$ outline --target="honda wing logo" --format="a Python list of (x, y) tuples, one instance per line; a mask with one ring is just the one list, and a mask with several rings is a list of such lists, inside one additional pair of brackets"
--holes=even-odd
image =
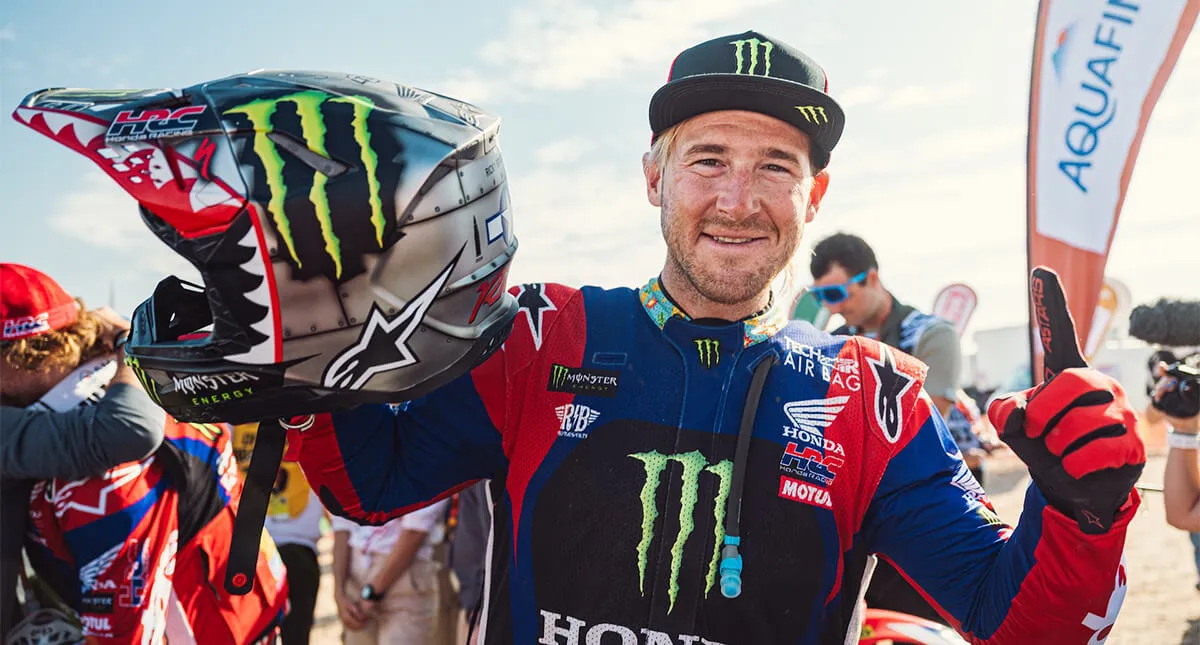
[(457, 255), (454, 260), (428, 285), (392, 318), (388, 318), (377, 305), (373, 304), (370, 314), (356, 343), (337, 356), (325, 371), (322, 381), (324, 387), (342, 389), (359, 390), (376, 374), (398, 369), (420, 362), (407, 343), (418, 327), (450, 276), (458, 259)]
[(700, 364), (706, 369), (711, 369), (719, 365), (720, 359), (720, 342), (718, 339), (706, 338), (700, 338), (693, 341), (696, 347)]
[[(771, 58), (774, 47), (773, 43), (754, 38), (730, 41), (734, 48), (736, 68), (734, 74), (740, 74), (766, 76), (770, 76)], [(762, 51), (761, 57), (762, 67), (759, 66), (760, 58), (760, 50)]]
[(600, 416), (599, 412), (585, 405), (577, 404), (565, 404), (555, 407), (555, 413), (560, 422), (559, 436), (570, 438), (586, 438), (585, 430)]
[[(679, 486), (667, 484), (667, 491), (679, 491), (678, 533), (674, 537), (671, 548), (671, 570), (668, 582), (669, 614), (673, 609), (679, 590), (679, 574), (684, 558), (684, 551), (695, 528), (694, 510), (699, 501), (701, 476), (706, 475), (715, 478), (716, 485), (711, 510), (715, 535), (715, 547), (711, 557), (704, 587), (706, 596), (715, 584), (719, 558), (719, 550), (724, 538), (724, 524), (726, 501), (730, 491), (732, 476), (732, 461), (724, 460), (711, 465), (700, 451), (672, 455), (651, 451), (627, 455), (643, 464), (645, 480), (639, 497), (642, 505), (642, 536), (636, 547), (640, 590), (642, 597), (646, 595), (645, 576), (659, 515), (657, 503), (658, 490), (671, 463), (677, 464), (682, 480)], [(703, 545), (707, 536), (697, 538)]]
[(829, 120), (823, 106), (806, 105), (794, 106), (801, 114), (807, 122), (818, 125), (828, 124)]
[(824, 429), (829, 427), (843, 409), (850, 396), (837, 396), (828, 398), (790, 402), (784, 405), (784, 411), (795, 427), (822, 437)]

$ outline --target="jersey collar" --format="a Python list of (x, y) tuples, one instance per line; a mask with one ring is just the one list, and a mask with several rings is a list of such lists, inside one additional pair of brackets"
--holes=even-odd
[[(780, 307), (773, 295), (766, 309), (742, 320), (743, 330), (744, 346), (748, 347), (766, 340), (773, 336), (786, 325), (788, 321), (784, 308)], [(671, 301), (656, 276), (652, 278), (639, 289), (639, 296), (643, 309), (653, 322), (661, 329), (670, 318), (677, 317), (690, 321), (690, 316)]]

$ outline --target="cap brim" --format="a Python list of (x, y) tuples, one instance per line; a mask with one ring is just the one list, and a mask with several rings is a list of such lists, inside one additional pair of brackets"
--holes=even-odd
[(732, 74), (705, 74), (691, 76), (669, 82), (660, 88), (652, 97), (649, 108), (650, 127), (655, 136), (672, 126), (697, 115), (722, 110), (748, 110), (772, 116), (796, 127), (807, 134), (820, 153), (816, 155), (822, 168), (828, 163), (829, 156), (840, 138), (844, 127), (844, 113), (834, 99), (823, 92), (795, 82), (768, 77)]

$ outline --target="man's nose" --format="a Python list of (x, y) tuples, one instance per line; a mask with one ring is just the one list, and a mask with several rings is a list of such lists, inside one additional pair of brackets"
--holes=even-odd
[(739, 170), (728, 173), (720, 189), (716, 206), (722, 212), (737, 217), (745, 217), (758, 211), (759, 199), (754, 181), (753, 172), (748, 170)]

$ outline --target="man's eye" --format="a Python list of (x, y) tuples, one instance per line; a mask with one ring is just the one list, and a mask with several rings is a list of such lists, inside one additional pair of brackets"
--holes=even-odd
[(720, 165), (721, 162), (717, 159), (713, 158), (705, 158), (697, 161), (696, 163), (701, 165), (710, 166), (714, 167)]
[(773, 172), (791, 172), (788, 168), (778, 164), (766, 164), (765, 168)]

